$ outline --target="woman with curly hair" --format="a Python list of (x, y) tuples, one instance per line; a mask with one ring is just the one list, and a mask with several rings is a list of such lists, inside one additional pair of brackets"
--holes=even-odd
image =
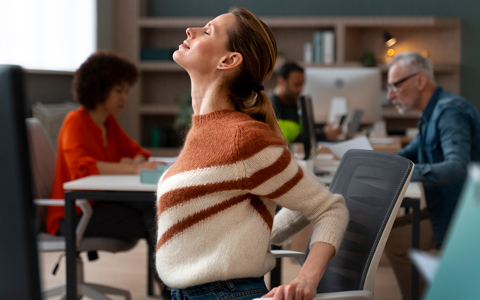
[[(150, 153), (141, 147), (124, 132), (115, 119), (116, 115), (123, 109), (128, 97), (129, 88), (135, 83), (138, 77), (138, 71), (133, 64), (118, 54), (105, 51), (100, 51), (91, 55), (74, 74), (73, 87), (74, 98), (82, 107), (67, 114), (60, 130), (58, 141), (55, 180), (51, 194), (52, 199), (64, 199), (63, 183), (90, 175), (99, 174), (138, 174), (140, 169), (155, 169), (158, 163), (148, 161)], [(149, 245), (156, 242), (154, 203), (138, 202), (126, 202), (92, 201), (93, 214), (84, 233), (85, 236), (99, 236), (110, 237), (127, 240), (146, 238)], [(48, 207), (45, 222), (47, 232), (53, 235), (59, 234), (64, 236), (65, 230), (64, 211), (63, 207)], [(80, 218), (81, 211), (77, 208), (77, 218)]]

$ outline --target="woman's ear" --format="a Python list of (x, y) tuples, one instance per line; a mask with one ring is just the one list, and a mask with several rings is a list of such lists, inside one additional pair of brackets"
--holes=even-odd
[(243, 61), (243, 57), (240, 53), (236, 52), (232, 52), (225, 56), (224, 56), (219, 64), (218, 63), (217, 69), (226, 70), (233, 69), (240, 65)]

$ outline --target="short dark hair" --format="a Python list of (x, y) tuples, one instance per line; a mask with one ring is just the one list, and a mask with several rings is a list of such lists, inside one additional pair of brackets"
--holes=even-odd
[(74, 98), (77, 102), (89, 110), (94, 109), (99, 104), (105, 102), (110, 92), (115, 85), (127, 83), (131, 86), (137, 81), (139, 74), (138, 70), (133, 63), (122, 56), (116, 53), (108, 51), (97, 51), (86, 60), (75, 73), (72, 86)]
[(302, 67), (295, 63), (291, 62), (287, 63), (285, 63), (285, 64), (281, 66), (278, 72), (278, 76), (283, 78), (287, 80), (291, 72), (296, 71), (303, 73), (304, 73), (304, 69)]

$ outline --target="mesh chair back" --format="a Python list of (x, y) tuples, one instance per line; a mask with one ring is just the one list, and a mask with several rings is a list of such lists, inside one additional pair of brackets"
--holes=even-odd
[(55, 173), (55, 164), (56, 156), (55, 151), (44, 127), (38, 119), (32, 118), (26, 119), (31, 162), (33, 176), (34, 192), (35, 198), (44, 199), (49, 199), (53, 184)]
[[(44, 127), (37, 118), (27, 118), (26, 120), (28, 140), (30, 151), (30, 158), (34, 195), (35, 199), (49, 199), (53, 184), (55, 173), (56, 153)], [(36, 221), (35, 222), (37, 233), (43, 230), (46, 210), (46, 206), (35, 206)]]
[[(368, 150), (349, 150), (345, 154), (334, 176), (330, 189), (332, 193), (343, 194), (350, 216), (350, 221), (344, 238), (336, 256), (331, 260), (323, 277), (317, 289), (317, 293), (323, 293), (365, 289), (365, 283), (376, 250), (383, 250), (384, 243), (383, 241), (381, 249), (377, 249), (384, 233), (389, 234), (392, 222), (387, 226), (389, 219), (395, 217), (400, 205), (397, 201), (400, 197), (404, 186), (408, 184), (413, 167), (413, 163), (407, 159), (393, 154)], [(376, 272), (378, 261), (374, 267)]]

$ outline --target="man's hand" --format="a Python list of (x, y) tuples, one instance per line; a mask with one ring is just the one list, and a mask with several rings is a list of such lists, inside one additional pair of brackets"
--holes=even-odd
[(326, 124), (323, 128), (324, 133), (327, 141), (335, 141), (342, 133), (342, 127), (343, 126), (332, 123), (328, 123), (330, 124)]

